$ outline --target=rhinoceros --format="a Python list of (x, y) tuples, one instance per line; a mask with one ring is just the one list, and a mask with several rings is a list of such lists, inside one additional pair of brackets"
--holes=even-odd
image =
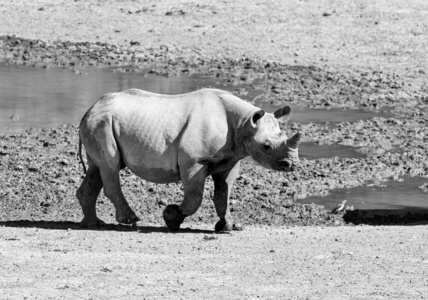
[[(163, 95), (136, 89), (131, 89), (120, 92), (105, 94), (86, 112), (80, 123), (79, 156), (86, 174), (76, 194), (82, 208), (84, 216), (81, 222), (81, 226), (97, 226), (105, 223), (96, 216), (96, 200), (100, 191), (104, 186), (104, 193), (112, 202), (116, 211), (116, 220), (120, 223), (131, 224), (140, 220), (128, 204), (122, 192), (119, 180), (119, 171), (126, 167), (142, 179), (156, 183), (173, 183), (181, 181), (184, 192), (184, 199), (180, 205), (167, 205), (163, 212), (164, 221), (171, 231), (178, 230), (186, 217), (195, 213), (201, 205), (206, 178), (211, 175), (214, 182), (214, 195), (213, 200), (219, 220), (215, 226), (215, 231), (229, 231), (234, 229), (234, 223), (230, 213), (229, 198), (233, 184), (239, 173), (240, 161), (248, 156), (265, 168), (280, 171), (293, 171), (299, 163), (298, 148), (301, 134), (299, 132), (289, 139), (280, 129), (279, 122), (287, 122), (291, 113), (290, 107), (286, 106), (272, 113), (268, 113), (226, 91), (215, 89), (204, 89), (180, 95)], [(82, 142), (86, 150), (88, 167), (87, 172), (82, 157)]]

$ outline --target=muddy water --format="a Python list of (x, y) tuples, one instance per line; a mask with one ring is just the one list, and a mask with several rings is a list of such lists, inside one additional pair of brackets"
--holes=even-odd
[(307, 143), (303, 142), (299, 147), (299, 154), (300, 156), (309, 160), (324, 158), (338, 157), (341, 158), (361, 158), (367, 156), (357, 151), (356, 152), (356, 148), (337, 144), (329, 145), (317, 145), (314, 143)]
[[(77, 123), (90, 106), (102, 95), (109, 92), (115, 92), (131, 88), (138, 88), (158, 93), (173, 94), (185, 93), (204, 87), (213, 87), (233, 91), (239, 88), (245, 91), (240, 97), (251, 101), (255, 97), (263, 95), (263, 91), (254, 89), (248, 85), (237, 86), (221, 84), (218, 79), (197, 76), (163, 77), (155, 76), (145, 73), (125, 73), (111, 69), (90, 68), (77, 71), (62, 69), (40, 69), (24, 67), (13, 65), (0, 64), (0, 131), (10, 128), (26, 129), (32, 127), (44, 127), (57, 126), (64, 123)], [(308, 198), (305, 203), (315, 202), (329, 207), (344, 199), (348, 199), (348, 204), (358, 208), (414, 206), (428, 206), (426, 202), (427, 196), (413, 186), (413, 181), (406, 180), (405, 183), (392, 182), (385, 188), (380, 189), (360, 187), (355, 189), (340, 191), (334, 191), (331, 196), (320, 198)], [(308, 123), (312, 122), (330, 124), (341, 122), (352, 122), (381, 115), (379, 113), (355, 110), (331, 109), (327, 110), (311, 109), (293, 106), (292, 122), (303, 123)], [(336, 156), (340, 157), (359, 158), (363, 156), (353, 148), (339, 145), (320, 146), (310, 143), (303, 143), (300, 149), (302, 157), (309, 159), (326, 158)], [(270, 112), (279, 107), (256, 101), (257, 105)]]
[(312, 203), (324, 205), (328, 209), (332, 209), (343, 200), (347, 200), (346, 205), (352, 206), (356, 209), (409, 209), (428, 208), (428, 195), (418, 187), (427, 182), (428, 178), (406, 176), (400, 181), (390, 181), (384, 182), (379, 186), (369, 185), (346, 189), (339, 189), (331, 191), (329, 196), (323, 197), (309, 197), (298, 202), (303, 203)]
[(169, 78), (154, 76), (150, 76), (140, 73), (128, 73), (114, 72), (108, 69), (91, 68), (76, 72), (63, 69), (40, 69), (2, 64), (0, 68), (0, 127), (22, 128), (54, 126), (66, 123), (77, 123), (90, 106), (102, 95), (106, 93), (119, 91), (131, 88), (139, 88), (153, 92), (170, 94), (190, 92), (204, 85), (210, 84), (201, 79), (183, 76)]
[[(26, 129), (24, 128), (54, 126), (66, 123), (77, 123), (89, 107), (102, 95), (109, 92), (115, 92), (131, 88), (138, 88), (158, 93), (171, 94), (177, 94), (189, 92), (204, 87), (213, 87), (233, 91), (245, 88), (244, 93), (238, 97), (251, 101), (255, 97), (263, 95), (263, 91), (252, 88), (248, 85), (224, 85), (215, 78), (195, 76), (164, 77), (156, 76), (145, 73), (123, 73), (112, 69), (90, 68), (75, 72), (71, 70), (54, 68), (48, 70), (12, 65), (0, 64), (0, 129), (4, 127)], [(356, 110), (330, 109), (329, 110), (311, 109), (293, 106), (293, 114), (292, 121), (300, 123), (324, 123), (351, 122), (380, 115), (379, 113)], [(257, 105), (270, 112), (279, 107), (256, 101)]]

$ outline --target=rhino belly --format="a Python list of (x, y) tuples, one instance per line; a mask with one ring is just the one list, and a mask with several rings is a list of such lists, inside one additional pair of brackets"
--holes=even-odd
[(148, 181), (156, 183), (173, 183), (177, 182), (181, 180), (180, 173), (178, 170), (170, 169), (166, 169), (153, 167), (139, 166), (128, 166), (129, 169), (135, 174), (141, 178)]
[(145, 180), (157, 183), (170, 183), (180, 181), (180, 173), (178, 164), (176, 147), (175, 146), (155, 148), (140, 143), (131, 147), (121, 147), (121, 158), (125, 165), (135, 174)]
[(180, 181), (180, 174), (178, 164), (178, 137), (182, 129), (183, 120), (163, 117), (156, 110), (152, 110), (150, 115), (146, 111), (136, 110), (135, 113), (129, 114), (120, 117), (120, 122), (116, 121), (115, 135), (117, 143), (120, 149), (122, 160), (131, 171), (140, 177), (146, 180), (157, 183), (170, 183)]

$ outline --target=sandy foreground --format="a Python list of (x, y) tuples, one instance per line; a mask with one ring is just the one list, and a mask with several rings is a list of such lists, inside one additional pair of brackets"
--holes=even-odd
[[(39, 226), (37, 222), (24, 226), (4, 222), (0, 228), (0, 299), (294, 299), (428, 299), (428, 225), (403, 226), (275, 227), (247, 226), (244, 231), (218, 235), (212, 232), (213, 224), (191, 224), (189, 229), (173, 234), (160, 225), (124, 229), (119, 226), (104, 230), (86, 230)], [(248, 57), (295, 65), (312, 65), (335, 70), (382, 69), (407, 79), (407, 89), (417, 90), (426, 83), (428, 38), (428, 4), (424, 1), (353, 1), (346, 5), (338, 1), (235, 1), (231, 4), (214, 1), (51, 1), (38, 0), (0, 2), (0, 34), (47, 41), (105, 42), (126, 47), (137, 40), (135, 47), (143, 49), (167, 47), (174, 53), (206, 59), (221, 57)]]
[(333, 228), (329, 227), (301, 227), (279, 228), (251, 226), (244, 231), (230, 234), (214, 234), (202, 224), (176, 234), (168, 233), (164, 227), (143, 227), (124, 232), (112, 231), (63, 230), (30, 228), (0, 228), (0, 258), (2, 262), (0, 269), (2, 299), (243, 299), (426, 299), (428, 292), (428, 284), (426, 280), (428, 273), (428, 235), (426, 226), (402, 227), (371, 227), (365, 226)]

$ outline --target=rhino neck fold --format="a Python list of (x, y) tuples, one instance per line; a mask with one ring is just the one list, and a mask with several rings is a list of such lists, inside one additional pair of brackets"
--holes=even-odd
[(245, 141), (251, 137), (251, 133), (247, 131), (246, 126), (247, 122), (251, 117), (253, 112), (250, 112), (249, 116), (243, 116), (240, 114), (233, 114), (228, 118), (229, 126), (229, 140), (231, 143), (230, 147), (235, 159), (239, 160), (248, 156), (250, 156), (250, 152), (247, 149)]
[(260, 110), (260, 109), (228, 92), (220, 91), (216, 91), (219, 98), (226, 113), (228, 125), (227, 141), (229, 150), (234, 154), (234, 159), (237, 161), (247, 156), (250, 156), (250, 152), (247, 151), (244, 141), (248, 138), (247, 126), (248, 122), (254, 113)]

